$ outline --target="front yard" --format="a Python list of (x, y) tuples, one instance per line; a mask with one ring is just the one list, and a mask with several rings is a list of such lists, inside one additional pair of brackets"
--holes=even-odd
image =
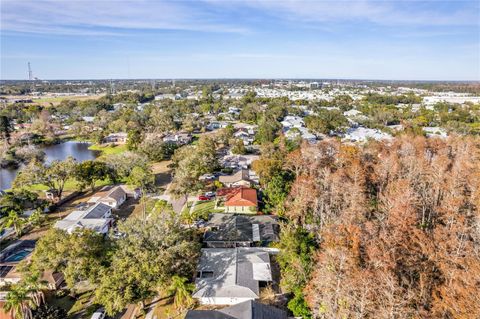
[[(190, 219), (195, 220), (202, 219), (207, 220), (210, 213), (219, 213), (225, 211), (222, 209), (215, 209), (215, 200), (210, 200), (208, 201), (200, 201), (188, 202), (182, 212), (182, 216), (190, 216)], [(192, 208), (192, 207), (193, 205), (196, 205)]]

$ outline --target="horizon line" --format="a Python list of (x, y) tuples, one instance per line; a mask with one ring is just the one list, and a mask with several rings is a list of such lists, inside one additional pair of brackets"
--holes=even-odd
[(256, 80), (254, 81), (263, 80), (294, 80), (298, 81), (303, 80), (316, 81), (320, 80), (339, 81), (348, 81), (393, 82), (449, 82), (480, 83), (480, 78), (475, 80), (465, 80), (429, 79), (391, 79), (383, 78), (385, 79), (365, 78), (326, 78), (304, 77), (207, 77), (203, 78), (199, 77), (181, 77), (177, 78), (171, 77), (173, 78), (55, 78), (31, 80), (27, 79), (0, 79), (0, 81), (16, 81), (27, 82), (58, 81), (139, 81), (150, 80), (169, 81), (176, 80), (174, 81), (211, 80)]

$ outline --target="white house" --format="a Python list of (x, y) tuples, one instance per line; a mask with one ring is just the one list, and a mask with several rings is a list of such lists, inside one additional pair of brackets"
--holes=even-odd
[(107, 143), (125, 144), (126, 143), (128, 138), (128, 134), (124, 132), (120, 132), (116, 133), (112, 133), (105, 137), (104, 141)]
[(388, 140), (392, 139), (392, 136), (377, 129), (373, 129), (362, 127), (356, 127), (354, 128), (349, 128), (346, 133), (343, 139), (344, 141), (359, 142), (364, 142), (369, 139), (380, 140)]
[(107, 233), (109, 229), (113, 222), (113, 219), (109, 217), (111, 217), (112, 207), (103, 203), (97, 203), (84, 210), (80, 210), (74, 211), (67, 216), (63, 219), (55, 223), (54, 227), (65, 231), (69, 233), (73, 232), (78, 228), (86, 228), (91, 229), (99, 233), (103, 234)]
[(201, 250), (201, 256), (199, 264), (197, 268), (197, 277), (195, 281), (196, 289), (193, 295), (201, 304), (208, 305), (232, 305), (251, 300), (259, 299), (260, 293), (260, 284), (265, 284), (272, 281), (272, 277), (269, 252), (278, 252), (278, 250), (269, 248), (205, 248)]
[(127, 194), (122, 187), (118, 186), (116, 186), (110, 190), (102, 197), (97, 201), (105, 204), (115, 209), (120, 207), (126, 200), (127, 198)]

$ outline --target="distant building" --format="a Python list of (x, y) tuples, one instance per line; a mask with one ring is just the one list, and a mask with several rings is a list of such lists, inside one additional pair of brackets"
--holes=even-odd
[(164, 137), (163, 136), (163, 141), (166, 142), (173, 143), (180, 146), (181, 145), (189, 144), (192, 140), (192, 138), (191, 134), (185, 133), (178, 133), (174, 134), (170, 134)]
[(228, 123), (224, 122), (211, 122), (206, 126), (207, 130), (213, 131), (214, 130), (227, 127)]
[[(223, 167), (228, 168), (239, 169), (237, 168), (245, 169), (249, 168), (251, 166), (252, 162), (259, 159), (259, 155), (248, 154), (250, 155), (227, 155), (222, 158), (220, 162)], [(252, 179), (252, 176), (250, 176), (250, 179)]]
[(128, 138), (128, 134), (124, 132), (119, 132), (117, 133), (112, 133), (105, 137), (104, 142), (105, 140), (105, 143), (124, 144), (126, 143)]
[(344, 141), (357, 142), (365, 142), (370, 139), (377, 140), (388, 140), (392, 139), (392, 136), (377, 129), (373, 129), (362, 127), (356, 127), (354, 128), (349, 128), (346, 133), (343, 139)]

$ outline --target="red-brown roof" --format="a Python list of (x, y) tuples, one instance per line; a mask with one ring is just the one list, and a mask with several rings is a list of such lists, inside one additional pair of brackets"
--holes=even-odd
[(225, 202), (225, 206), (257, 206), (257, 193), (255, 189), (249, 188), (239, 188), (237, 192)]
[(216, 195), (221, 197), (222, 196), (226, 196), (227, 198), (227, 199), (239, 192), (240, 188), (244, 188), (244, 186), (238, 186), (240, 187), (236, 187), (222, 188), (217, 190)]

